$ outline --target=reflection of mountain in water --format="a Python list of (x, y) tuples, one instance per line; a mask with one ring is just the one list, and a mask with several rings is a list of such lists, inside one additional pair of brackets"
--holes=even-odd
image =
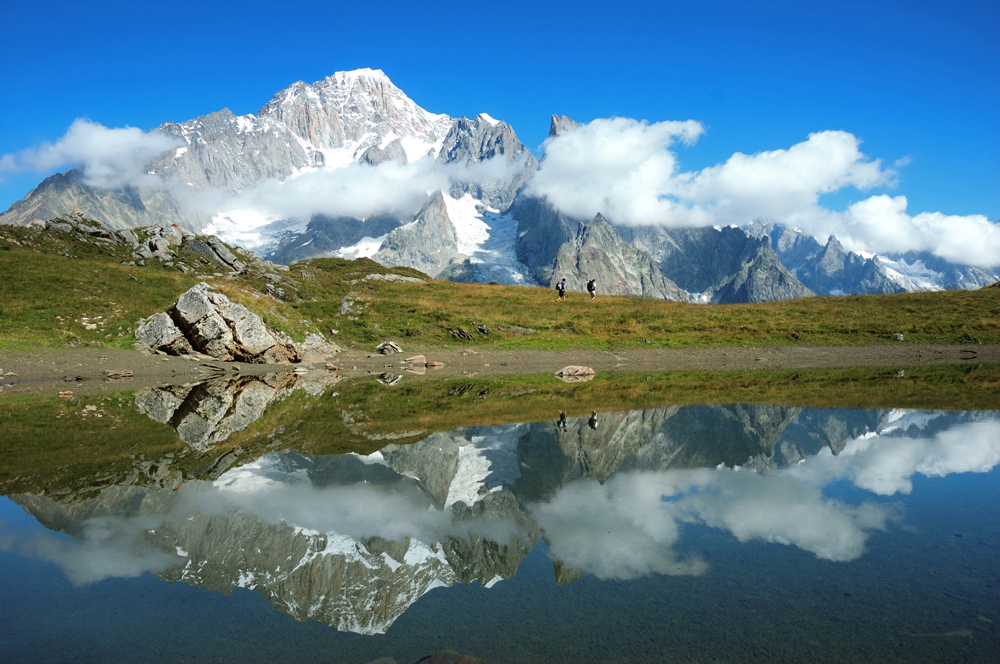
[[(991, 415), (800, 409), (774, 406), (715, 405), (659, 408), (570, 419), (564, 431), (553, 422), (467, 428), (432, 435), (413, 445), (390, 445), (372, 455), (313, 456), (292, 452), (269, 454), (209, 481), (188, 482), (178, 490), (114, 486), (72, 506), (44, 497), (22, 495), (14, 499), (47, 526), (93, 544), (95, 523), (116, 519), (122, 535), (102, 543), (124, 558), (149, 545), (173, 555), (172, 562), (154, 569), (163, 578), (227, 593), (238, 587), (255, 588), (279, 609), (299, 620), (317, 619), (345, 631), (383, 633), (414, 601), (433, 588), (476, 580), (485, 587), (512, 576), (529, 550), (543, 537), (549, 542), (558, 581), (568, 582), (589, 571), (603, 578), (623, 578), (650, 573), (699, 574), (707, 565), (699, 559), (674, 559), (671, 551), (683, 522), (697, 521), (732, 530), (738, 539), (763, 538), (790, 543), (832, 560), (850, 560), (862, 552), (867, 530), (884, 526), (886, 513), (858, 508), (848, 511), (824, 501), (817, 478), (851, 477), (853, 470), (836, 466), (837, 454), (854, 455), (854, 446), (878, 437), (927, 438)], [(286, 387), (283, 383), (239, 379), (175, 392), (140, 395), (145, 411), (195, 435), (187, 443), (201, 446), (234, 429)], [(813, 521), (807, 533), (782, 520), (782, 505), (797, 506), (796, 520)], [(716, 471), (748, 464), (776, 475), (773, 480), (754, 472)], [(821, 459), (809, 474), (800, 462)], [(673, 503), (659, 499), (662, 494), (682, 497)]]

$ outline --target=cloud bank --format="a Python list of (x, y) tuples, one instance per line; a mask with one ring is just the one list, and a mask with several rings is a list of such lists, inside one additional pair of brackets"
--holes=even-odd
[(111, 128), (83, 119), (76, 119), (64, 136), (55, 142), (0, 157), (0, 173), (31, 172), (43, 172), (74, 166), (81, 167), (85, 184), (99, 188), (111, 189), (129, 185), (161, 188), (163, 181), (144, 172), (143, 165), (170, 149), (184, 145), (184, 141), (158, 133), (147, 133), (134, 127)]
[[(788, 148), (752, 154), (735, 153), (724, 162), (698, 171), (682, 171), (673, 147), (678, 143), (692, 145), (706, 130), (696, 120), (649, 123), (625, 118), (599, 119), (547, 140), (542, 167), (527, 184), (527, 193), (546, 198), (569, 216), (588, 219), (601, 212), (617, 223), (636, 225), (695, 226), (741, 224), (757, 217), (798, 228), (823, 242), (833, 233), (849, 250), (881, 252), (927, 251), (948, 261), (985, 267), (1000, 266), (1000, 227), (981, 215), (950, 215), (939, 212), (909, 213), (906, 196), (878, 193), (838, 211), (821, 205), (820, 197), (852, 187), (861, 192), (897, 186), (897, 172), (861, 152), (859, 138), (845, 131), (821, 131)], [(175, 179), (165, 180), (145, 172), (145, 165), (166, 151), (185, 145), (180, 139), (131, 127), (111, 128), (78, 118), (60, 140), (0, 157), (0, 173), (44, 172), (78, 165), (86, 185), (107, 189), (132, 186), (170, 190), (187, 210), (209, 215), (245, 213), (264, 222), (308, 219), (316, 214), (365, 218), (381, 213), (412, 215), (433, 191), (450, 188), (452, 181), (483, 182), (508, 178), (523, 165), (498, 158), (479, 164), (442, 164), (428, 157), (407, 165), (397, 161), (371, 166), (354, 163), (342, 168), (308, 171), (282, 181), (268, 180), (239, 194), (215, 189), (197, 192)], [(907, 166), (909, 156), (895, 160), (895, 169)]]
[[(569, 216), (588, 219), (600, 212), (617, 223), (635, 225), (694, 226), (739, 224), (760, 217), (798, 228), (824, 242), (834, 233), (849, 250), (882, 252), (927, 250), (946, 260), (988, 267), (1000, 264), (1000, 228), (982, 215), (955, 216), (934, 212), (909, 215), (905, 196), (874, 195), (839, 212), (820, 205), (820, 197), (852, 186), (860, 191), (897, 186), (897, 172), (864, 155), (858, 138), (845, 131), (824, 131), (810, 134), (808, 139), (789, 148), (749, 155), (736, 153), (723, 163), (699, 171), (681, 172), (672, 147), (678, 141), (691, 144), (704, 130), (694, 121), (649, 123), (621, 118), (599, 119), (546, 141), (544, 162), (527, 187), (528, 193), (545, 198)], [(902, 158), (895, 165), (904, 167), (909, 160)]]
[(481, 183), (508, 179), (524, 166), (520, 160), (508, 163), (505, 157), (499, 156), (476, 164), (455, 163), (445, 164), (428, 157), (407, 164), (394, 160), (372, 166), (356, 162), (340, 168), (308, 171), (281, 181), (274, 179), (267, 180), (252, 188), (236, 194), (209, 191), (199, 196), (199, 207), (205, 211), (251, 210), (269, 220), (286, 219), (308, 221), (313, 215), (344, 216), (362, 219), (378, 214), (412, 215), (425, 203), (428, 195), (438, 190), (448, 190), (454, 181)]

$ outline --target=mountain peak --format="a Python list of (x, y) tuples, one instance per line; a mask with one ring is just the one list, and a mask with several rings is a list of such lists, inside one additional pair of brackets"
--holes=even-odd
[(553, 114), (551, 118), (549, 137), (552, 138), (562, 135), (578, 127), (578, 123), (564, 115), (557, 115)]

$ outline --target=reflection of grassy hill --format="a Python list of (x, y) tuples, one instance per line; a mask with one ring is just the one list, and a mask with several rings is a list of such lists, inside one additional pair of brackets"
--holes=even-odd
[[(1000, 289), (870, 296), (812, 298), (753, 305), (689, 305), (636, 298), (602, 296), (593, 304), (583, 294), (570, 294), (568, 302), (556, 303), (554, 292), (539, 288), (441, 282), (401, 283), (365, 279), (372, 274), (426, 277), (406, 268), (387, 269), (368, 260), (317, 259), (294, 264), (288, 272), (254, 273), (233, 278), (208, 276), (205, 280), (263, 315), (268, 323), (301, 339), (306, 332), (338, 329), (337, 341), (369, 350), (381, 339), (407, 339), (410, 345), (477, 344), (511, 348), (619, 347), (649, 343), (654, 347), (799, 344), (816, 345), (858, 345), (891, 342), (893, 333), (903, 333), (907, 343), (1000, 343)], [(122, 266), (129, 250), (82, 243), (60, 233), (0, 225), (0, 346), (34, 347), (73, 344), (131, 345), (135, 321), (163, 309), (200, 278), (157, 263), (143, 268)], [(447, 331), (460, 328), (473, 333), (476, 341), (455, 341)], [(482, 323), (490, 329), (489, 335), (477, 335), (471, 323)], [(280, 300), (265, 294), (280, 287)]]
[(559, 410), (567, 410), (571, 416), (588, 414), (591, 408), (606, 411), (646, 408), (669, 404), (718, 403), (766, 403), (810, 407), (899, 408), (995, 410), (995, 396), (1000, 390), (1000, 366), (943, 366), (907, 370), (904, 378), (896, 378), (894, 370), (854, 369), (765, 372), (716, 372), (601, 375), (587, 383), (565, 384), (550, 376), (412, 380), (387, 389), (370, 379), (343, 381), (314, 397), (299, 389), (267, 410), (259, 419), (203, 454), (183, 444), (171, 428), (139, 413), (129, 392), (67, 400), (51, 397), (20, 397), (0, 399), (0, 494), (25, 492), (80, 495), (110, 484), (151, 484), (175, 486), (187, 479), (209, 479), (268, 452), (292, 449), (315, 455), (370, 453), (390, 443), (405, 444), (419, 440), (434, 432), (475, 425), (554, 420)]

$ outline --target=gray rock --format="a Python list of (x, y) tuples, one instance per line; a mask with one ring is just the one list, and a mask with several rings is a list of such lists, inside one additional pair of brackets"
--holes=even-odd
[(160, 312), (142, 321), (136, 329), (135, 336), (138, 340), (153, 349), (175, 355), (186, 354), (192, 352), (192, 347), (181, 331), (174, 323), (169, 314)]
[(115, 235), (121, 243), (134, 247), (137, 247), (139, 243), (138, 239), (132, 231), (127, 229), (120, 229), (115, 232)]
[(396, 138), (383, 148), (373, 146), (367, 149), (358, 161), (373, 166), (392, 160), (397, 160), (404, 164), (408, 163), (407, 157), (399, 138)]
[(151, 348), (174, 354), (199, 353), (221, 360), (237, 360), (254, 363), (298, 362), (302, 357), (289, 340), (284, 340), (267, 328), (262, 319), (244, 306), (230, 301), (225, 295), (209, 290), (208, 284), (200, 283), (182, 294), (167, 313), (158, 314), (143, 322), (136, 331), (136, 337)]
[(214, 236), (209, 236), (204, 240), (212, 249), (219, 258), (236, 272), (243, 272), (246, 268), (245, 264), (237, 258), (221, 240)]
[(72, 232), (73, 228), (71, 224), (65, 223), (61, 223), (54, 220), (47, 221), (45, 226), (46, 230), (48, 230), (66, 233)]
[(401, 353), (402, 351), (401, 347), (393, 341), (386, 340), (382, 342), (376, 347), (376, 351), (384, 355), (396, 353)]
[(171, 314), (180, 328), (196, 350), (212, 357), (223, 360), (235, 359), (232, 353), (235, 347), (233, 332), (208, 297), (208, 286), (204, 282), (183, 293), (172, 309)]
[(314, 363), (326, 360), (342, 350), (336, 343), (328, 342), (320, 335), (315, 333), (308, 333), (303, 343), (294, 343), (294, 347), (301, 356), (303, 362), (307, 362)]
[(154, 254), (163, 253), (169, 254), (170, 250), (170, 243), (165, 238), (158, 236), (149, 237), (147, 244), (148, 247)]
[(137, 393), (135, 400), (140, 411), (158, 422), (167, 423), (173, 418), (174, 414), (184, 401), (191, 389), (190, 387), (172, 386), (168, 387), (144, 390)]
[(578, 123), (564, 115), (552, 115), (550, 125), (549, 137), (552, 138), (562, 135), (578, 127)]

